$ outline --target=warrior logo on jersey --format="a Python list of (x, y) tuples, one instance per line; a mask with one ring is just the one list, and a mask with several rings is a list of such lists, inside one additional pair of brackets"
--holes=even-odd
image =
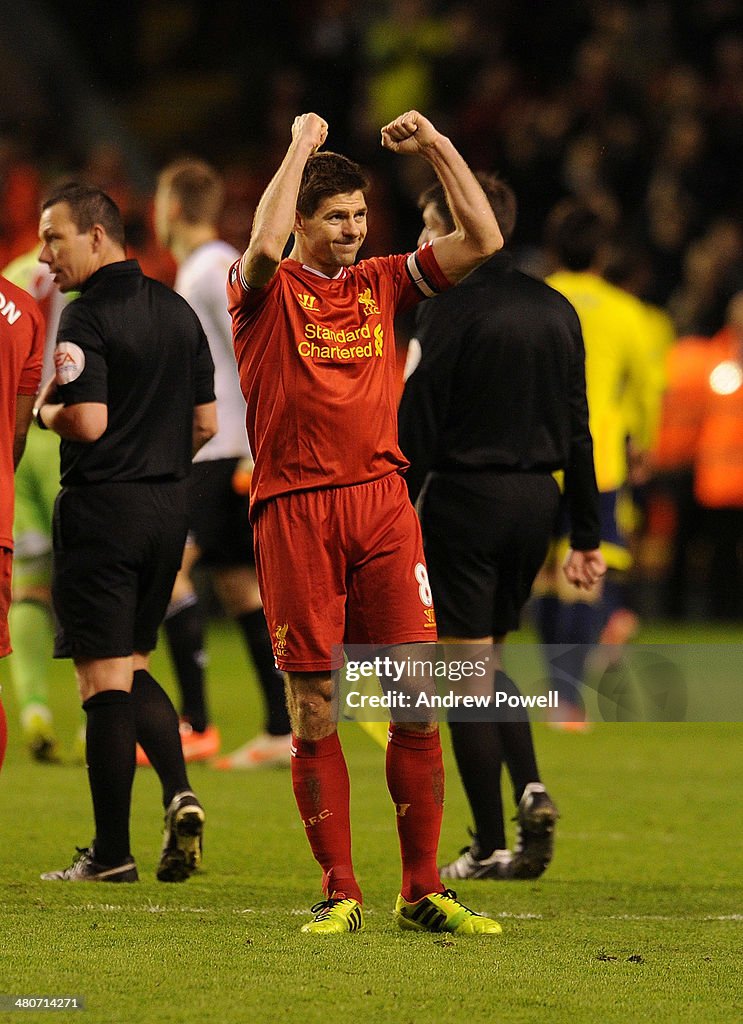
[(85, 356), (83, 350), (74, 342), (63, 341), (57, 344), (54, 355), (55, 375), (57, 384), (62, 385), (72, 382), (79, 378), (85, 367)]
[(300, 304), (305, 310), (316, 310), (318, 307), (318, 301), (316, 296), (311, 295), (304, 293), (297, 293), (297, 297)]
[(380, 314), (381, 311), (373, 298), (371, 294), (371, 287), (360, 293), (358, 299), (359, 303), (363, 308), (364, 312), (367, 317), (371, 315)]
[(379, 324), (374, 327), (374, 335), (375, 355), (380, 358), (383, 354), (384, 334), (383, 328)]

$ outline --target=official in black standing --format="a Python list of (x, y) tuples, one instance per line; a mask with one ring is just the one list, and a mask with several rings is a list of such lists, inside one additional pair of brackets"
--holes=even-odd
[(144, 276), (135, 260), (126, 260), (123, 224), (115, 203), (101, 190), (72, 183), (45, 201), (40, 219), (41, 261), (47, 264), (62, 292), (81, 291), (62, 313), (55, 353), (55, 376), (41, 392), (34, 411), (38, 426), (60, 434), (61, 491), (56, 500), (53, 524), (53, 602), (58, 624), (54, 656), (72, 658), (87, 720), (87, 758), (96, 836), (67, 869), (42, 875), (43, 880), (136, 882), (137, 870), (130, 848), (129, 823), (136, 741), (141, 743), (161, 780), (166, 811), (164, 844), (156, 876), (163, 881), (184, 881), (200, 863), (204, 812), (187, 779), (175, 708), (147, 668), (179, 565), (187, 530), (186, 487), (193, 453), (216, 432), (212, 361), (204, 332), (189, 305), (169, 288)]
[[(502, 671), (501, 652), (506, 633), (518, 627), (521, 612), (548, 548), (560, 504), (560, 490), (552, 473), (564, 469), (565, 495), (572, 525), (571, 550), (564, 566), (566, 578), (577, 587), (590, 588), (606, 572), (599, 546), (599, 512), (586, 398), (583, 341), (578, 317), (569, 302), (545, 284), (517, 270), (509, 253), (501, 251), (455, 288), (418, 307), (415, 333), (421, 361), (407, 381), (399, 412), (400, 444), (411, 465), (406, 477), (412, 502), (422, 494), (420, 510), (428, 568), (441, 641), (494, 646), (494, 690), (518, 695), (515, 683)], [(454, 751), (475, 822), (473, 844), (441, 871), (442, 878), (535, 878), (544, 871), (552, 856), (557, 811), (539, 776), (527, 712), (510, 721), (449, 720)], [(478, 174), (507, 242), (516, 222), (516, 199), (511, 189), (494, 175)], [(434, 184), (420, 199), (424, 225), (421, 242), (452, 231), (453, 225), (442, 190)], [(513, 855), (506, 847), (501, 790), (501, 766), (505, 758), (512, 779), (519, 832)]]

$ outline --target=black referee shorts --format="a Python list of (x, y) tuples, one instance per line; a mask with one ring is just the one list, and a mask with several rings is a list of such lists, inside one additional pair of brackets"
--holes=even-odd
[(54, 654), (56, 658), (112, 658), (153, 650), (180, 563), (187, 530), (187, 481), (153, 483), (134, 482), (65, 487), (56, 498), (53, 520), (53, 568), (52, 593), (57, 625)]
[(551, 474), (481, 471), (473, 472), (432, 474), (422, 499), (421, 518), (427, 564), (434, 602), (439, 636), (470, 638), (501, 635), (518, 628), (522, 609), (529, 596), (534, 580), (546, 556), (560, 502), (559, 488)]
[(192, 464), (189, 480), (189, 505), (190, 531), (200, 551), (200, 562), (207, 566), (219, 567), (239, 565), (254, 565), (253, 536), (249, 516), (249, 495), (236, 493), (232, 483), (233, 475), (239, 460), (234, 458), (196, 462)]

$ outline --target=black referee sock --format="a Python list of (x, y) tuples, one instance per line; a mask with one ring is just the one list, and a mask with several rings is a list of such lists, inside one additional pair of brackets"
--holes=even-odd
[(95, 823), (94, 859), (105, 866), (117, 866), (130, 856), (129, 825), (132, 787), (135, 768), (135, 746), (136, 742), (134, 706), (130, 693), (118, 690), (107, 690), (93, 695), (81, 705), (87, 716), (86, 737), (86, 752)]
[[(530, 723), (526, 709), (520, 712), (509, 708), (507, 714), (512, 718), (518, 716), (520, 720), (499, 722), (494, 725), (499, 734), (503, 753), (513, 785), (515, 801), (518, 805), (527, 783), (540, 781)], [(502, 671), (496, 670), (494, 683), (495, 691), (502, 691), (514, 696), (520, 696), (520, 692), (513, 680)]]
[(169, 697), (158, 683), (145, 669), (134, 671), (132, 693), (137, 739), (159, 777), (163, 788), (163, 802), (166, 809), (175, 794), (191, 788), (188, 781), (180, 737), (178, 716)]
[(506, 848), (501, 787), (502, 750), (496, 724), (492, 722), (472, 721), (451, 721), (449, 725), (453, 749), (460, 775), (474, 819), (475, 837), (471, 847), (471, 854), (479, 860), (490, 856), (494, 850)]
[(204, 638), (204, 623), (200, 604), (196, 594), (192, 594), (167, 611), (163, 624), (181, 695), (182, 715), (191, 725), (196, 732), (204, 732), (209, 721), (205, 695), (204, 667), (205, 663)]
[(244, 613), (235, 618), (242, 632), (254, 662), (265, 701), (267, 714), (265, 731), (271, 735), (285, 735), (292, 732), (287, 709), (283, 674), (276, 668), (268, 629), (263, 609), (257, 609), (256, 611)]

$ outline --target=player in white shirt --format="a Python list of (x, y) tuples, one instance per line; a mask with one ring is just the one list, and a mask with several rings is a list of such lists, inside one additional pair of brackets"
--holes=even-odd
[(190, 479), (191, 530), (164, 624), (182, 692), (183, 704), (181, 734), (187, 760), (207, 760), (218, 752), (220, 740), (216, 727), (210, 723), (204, 693), (204, 621), (190, 573), (197, 561), (209, 569), (215, 593), (228, 615), (238, 624), (254, 663), (264, 695), (267, 711), (264, 731), (237, 750), (213, 763), (224, 770), (245, 769), (290, 762), (290, 726), (285, 703), (283, 676), (276, 669), (259, 593), (254, 561), (252, 532), (248, 517), (251, 458), (245, 426), (245, 402), (241, 392), (234, 354), (225, 287), (228, 269), (240, 255), (233, 247), (219, 239), (217, 226), (223, 203), (223, 183), (215, 170), (202, 160), (182, 159), (167, 166), (159, 176), (155, 202), (155, 226), (160, 241), (170, 250), (178, 266), (175, 288), (195, 310), (207, 336), (215, 368), (214, 378), (219, 431), (196, 455)]

